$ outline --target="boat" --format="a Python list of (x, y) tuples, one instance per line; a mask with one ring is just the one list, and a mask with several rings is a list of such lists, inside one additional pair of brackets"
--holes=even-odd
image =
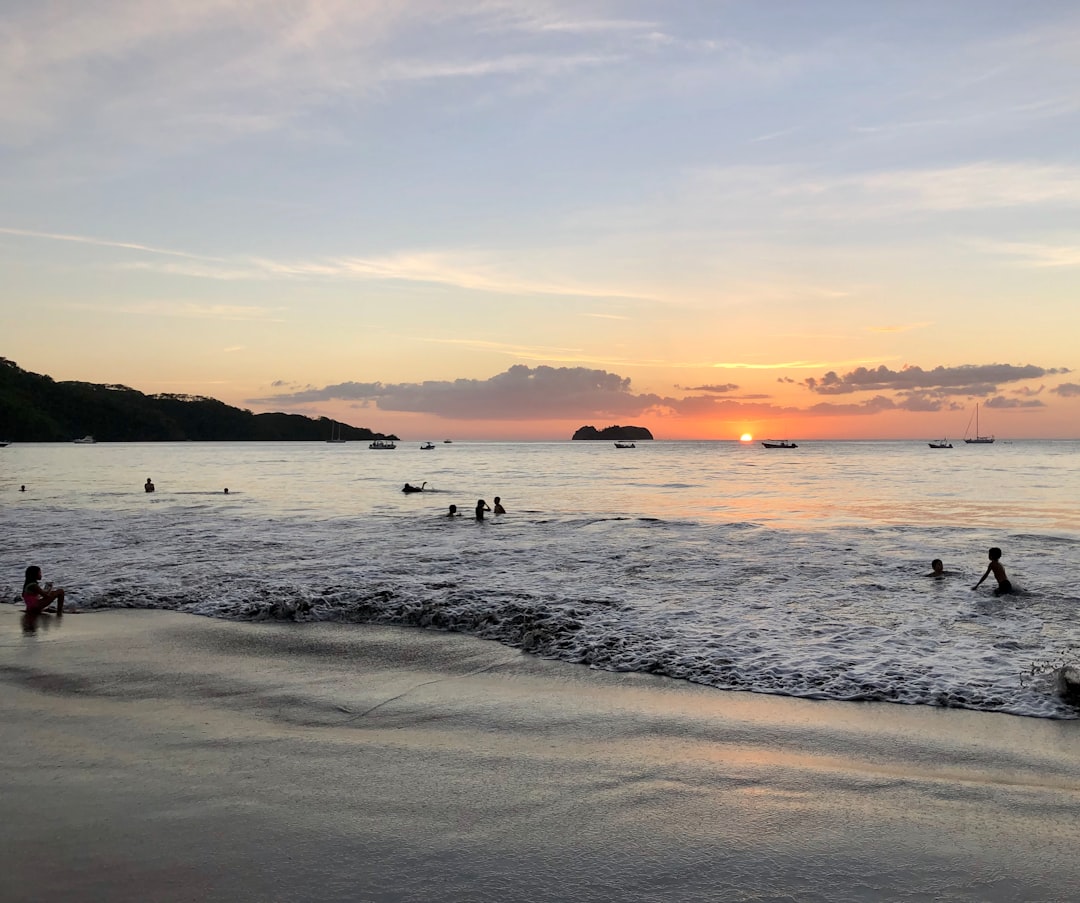
[(88, 434), (82, 438), (72, 440), (74, 444), (96, 444), (96, 440), (92, 437), (94, 436)]
[(7, 447), (10, 443), (7, 441), (0, 441), (0, 447)]
[(949, 449), (953, 448), (952, 444), (947, 439), (943, 438), (942, 440), (928, 443), (929, 447), (935, 449)]
[(979, 405), (976, 403), (973, 417), (975, 424), (975, 435), (969, 438), (967, 434), (972, 422), (969, 418), (968, 430), (965, 431), (964, 443), (969, 444), (993, 444), (995, 440), (994, 435), (986, 436), (979, 435)]
[(615, 441), (614, 444), (615, 447), (621, 449), (632, 449), (636, 447), (634, 442), (622, 441)]
[(423, 443), (420, 447), (421, 450), (430, 450), (435, 449), (436, 446), (431, 442), (430, 441)]
[(325, 441), (328, 444), (336, 444), (345, 443), (349, 441), (342, 437), (341, 432), (341, 427), (342, 425), (336, 422), (332, 422), (332, 431), (331, 438)]
[(762, 441), (763, 447), (773, 449), (789, 449), (798, 448), (798, 444), (785, 440)]
[(452, 444), (452, 440), (448, 439), (444, 440), (443, 439), (443, 444)]
[(369, 444), (369, 449), (378, 450), (391, 450), (396, 449), (396, 445), (393, 441), (383, 440), (375, 440)]

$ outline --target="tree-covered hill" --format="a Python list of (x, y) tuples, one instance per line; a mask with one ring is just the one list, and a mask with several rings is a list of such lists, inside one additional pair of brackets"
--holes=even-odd
[(0, 440), (25, 442), (68, 441), (91, 434), (97, 441), (157, 441), (328, 440), (334, 434), (346, 440), (397, 439), (391, 436), (321, 418), (316, 419), (296, 414), (274, 413), (255, 414), (208, 397), (171, 394), (147, 395), (122, 385), (106, 385), (72, 381), (56, 382), (51, 377), (25, 371), (9, 360), (0, 357)]

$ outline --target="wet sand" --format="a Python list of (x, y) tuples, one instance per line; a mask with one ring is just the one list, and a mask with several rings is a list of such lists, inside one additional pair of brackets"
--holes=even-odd
[(894, 705), (817, 702), (711, 690), (644, 675), (616, 675), (536, 659), (482, 640), (424, 631), (354, 626), (232, 623), (151, 611), (89, 613), (48, 619), (34, 636), (23, 636), (16, 606), (0, 606), (0, 800), (0, 899), (15, 901), (426, 901), (1073, 900), (1080, 885), (1080, 724)]

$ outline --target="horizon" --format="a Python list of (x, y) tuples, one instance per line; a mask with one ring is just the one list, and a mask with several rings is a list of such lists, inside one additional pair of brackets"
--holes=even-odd
[(1080, 112), (1074, 62), (1080, 52), (1080, 9), (1057, 3), (960, 0), (943, 8), (830, 0), (817, 4), (566, 0), (377, 3), (261, 2), (41, 4), (13, 0), (0, 36), (0, 125), (6, 165), (0, 175), (0, 307), (6, 323), (0, 355), (54, 379), (125, 385), (147, 394), (199, 394), (254, 411), (320, 416), (400, 437), (559, 442), (581, 426), (641, 425), (663, 440), (906, 441), (961, 437), (977, 403), (983, 432), (1003, 440), (1080, 438), (1080, 378), (1077, 374), (1080, 167), (1075, 154)]

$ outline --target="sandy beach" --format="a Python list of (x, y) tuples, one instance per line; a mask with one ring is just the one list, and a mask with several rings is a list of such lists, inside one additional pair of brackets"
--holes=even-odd
[(493, 643), (429, 631), (354, 626), (236, 623), (151, 611), (85, 613), (49, 619), (33, 637), (21, 634), (17, 606), (0, 608), (0, 754), (4, 758), (0, 898), (6, 901), (358, 900), (363, 901), (1072, 900), (1080, 883), (1080, 723), (909, 706), (821, 702), (713, 690), (647, 675), (606, 673), (537, 659)]

